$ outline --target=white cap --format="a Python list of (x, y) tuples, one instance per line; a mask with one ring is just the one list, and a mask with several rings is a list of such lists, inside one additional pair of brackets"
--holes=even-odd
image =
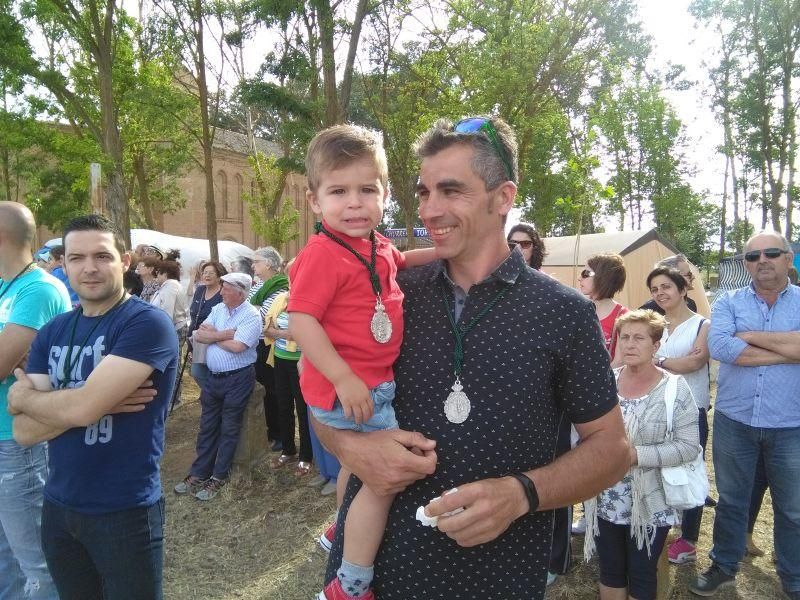
[(228, 273), (222, 276), (221, 280), (238, 288), (245, 293), (249, 293), (252, 285), (252, 279), (249, 275), (242, 273), (235, 272), (233, 273)]

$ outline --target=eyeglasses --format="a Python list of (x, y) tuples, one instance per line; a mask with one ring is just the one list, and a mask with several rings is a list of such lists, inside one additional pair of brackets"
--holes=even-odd
[(768, 248), (763, 250), (753, 250), (745, 253), (744, 257), (747, 262), (757, 262), (760, 258), (762, 254), (767, 258), (771, 259), (775, 259), (784, 254), (788, 254), (789, 251), (778, 248)]
[(584, 279), (589, 278), (595, 276), (595, 272), (589, 269), (585, 269), (581, 271), (580, 275), (579, 275), (581, 279)]
[(510, 250), (513, 250), (516, 246), (520, 246), (522, 249), (527, 250), (531, 248), (534, 242), (530, 240), (508, 240), (508, 246)]
[(515, 182), (511, 162), (505, 150), (499, 141), (495, 127), (492, 124), (490, 119), (486, 117), (469, 117), (461, 120), (455, 124), (453, 131), (456, 133), (476, 135), (482, 133), (488, 138), (498, 156), (502, 161), (509, 181)]

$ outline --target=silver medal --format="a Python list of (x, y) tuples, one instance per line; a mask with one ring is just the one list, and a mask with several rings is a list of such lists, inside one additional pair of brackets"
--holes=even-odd
[(444, 404), (444, 409), (445, 415), (450, 422), (457, 424), (463, 423), (468, 418), (471, 409), (471, 405), (470, 401), (465, 393), (458, 377), (452, 387), (452, 392), (448, 396)]
[(370, 326), (373, 337), (378, 343), (386, 343), (390, 341), (392, 333), (392, 324), (379, 297), (376, 298), (375, 312), (372, 317)]

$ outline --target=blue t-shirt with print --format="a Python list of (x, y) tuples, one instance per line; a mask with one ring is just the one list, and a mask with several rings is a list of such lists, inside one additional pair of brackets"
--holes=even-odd
[[(35, 330), (39, 330), (54, 317), (70, 309), (70, 301), (66, 289), (62, 283), (42, 269), (36, 268), (18, 278), (13, 283), (0, 280), (0, 333), (9, 323)], [(12, 428), (13, 418), (7, 413), (7, 402), (8, 390), (17, 379), (11, 373), (4, 379), (0, 380), (0, 441), (13, 439)]]
[[(90, 514), (99, 514), (152, 505), (161, 497), (160, 462), (164, 446), (165, 420), (175, 379), (178, 360), (178, 341), (172, 322), (163, 311), (133, 296), (104, 316), (86, 317), (78, 310), (58, 317), (40, 330), (31, 349), (27, 372), (49, 375), (51, 385), (56, 389), (66, 380), (66, 388), (80, 388), (104, 356), (112, 355), (146, 364), (154, 369), (151, 377), (158, 394), (141, 412), (106, 415), (90, 426), (72, 428), (49, 442), (49, 459), (50, 475), (43, 492), (47, 499), (74, 511)], [(65, 375), (67, 352), (75, 323), (70, 375)]]

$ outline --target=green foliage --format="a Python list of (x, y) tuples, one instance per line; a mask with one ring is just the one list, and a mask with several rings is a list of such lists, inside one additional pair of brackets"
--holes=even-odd
[(251, 194), (243, 194), (244, 199), (247, 203), (252, 227), (257, 234), (265, 239), (266, 244), (279, 248), (283, 247), (285, 243), (298, 237), (297, 225), (299, 218), (299, 214), (290, 198), (280, 201), (286, 179), (284, 170), (278, 166), (275, 157), (268, 157), (259, 152), (254, 156), (250, 156), (249, 161), (254, 174), (255, 192)]

